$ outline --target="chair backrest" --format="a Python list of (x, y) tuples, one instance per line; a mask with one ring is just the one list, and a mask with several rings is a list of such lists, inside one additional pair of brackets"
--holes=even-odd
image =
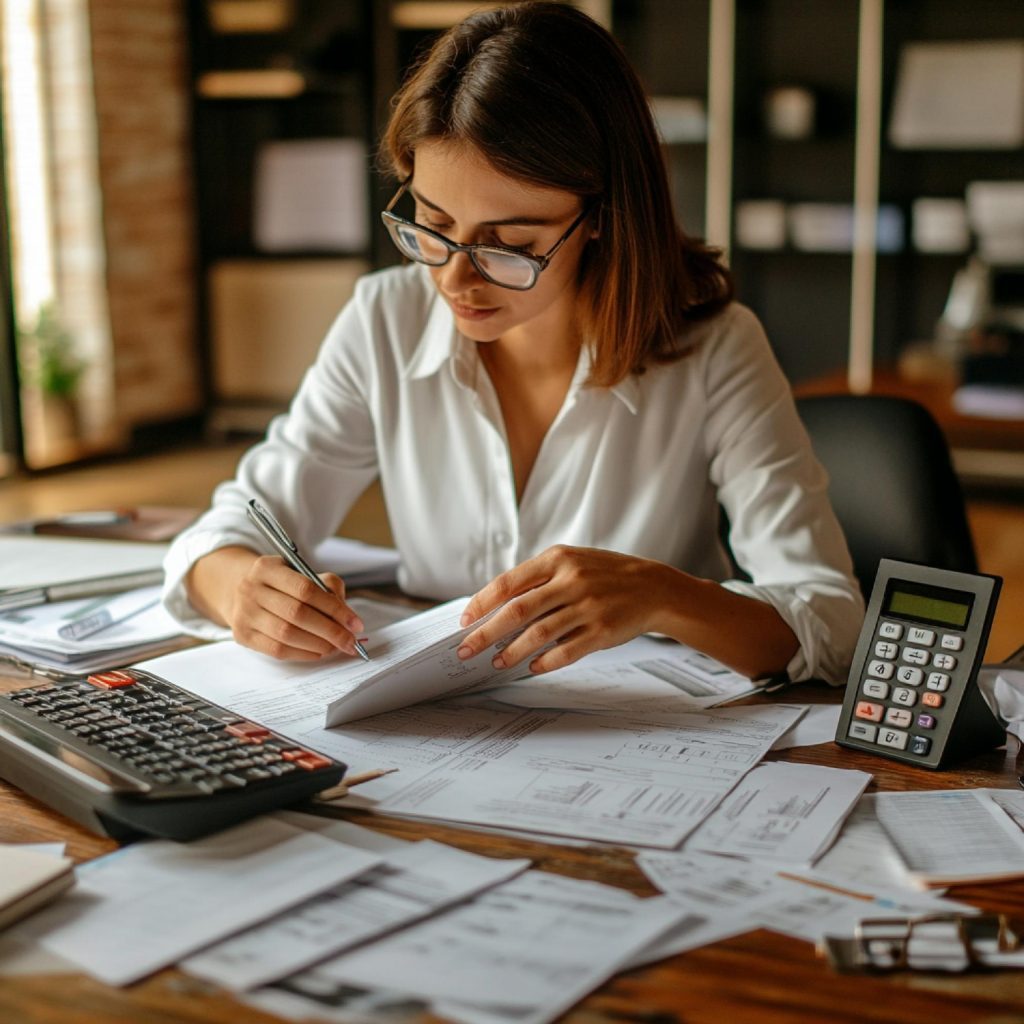
[(809, 433), (814, 450), (830, 476), (829, 497), (845, 534), (865, 598), (869, 597), (880, 558), (886, 557), (960, 571), (977, 572), (977, 562), (961, 488), (951, 462), (947, 441), (929, 411), (912, 400), (882, 396), (835, 395), (797, 399), (797, 409)]

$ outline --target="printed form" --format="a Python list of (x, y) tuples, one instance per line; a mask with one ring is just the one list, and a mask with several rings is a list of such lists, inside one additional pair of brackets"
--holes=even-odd
[(529, 867), (529, 860), (496, 859), (472, 854), (428, 840), (410, 844), (386, 856), (385, 862), (355, 879), (331, 889), (274, 918), (188, 958), (180, 965), (188, 972), (234, 989), (245, 989), (269, 983), (428, 916), (518, 875)]
[(754, 765), (804, 710), (789, 704), (699, 711), (647, 718), (588, 714), (528, 712), (463, 754), (379, 801), (376, 809), (386, 813), (665, 848), (676, 847)]
[(555, 1019), (620, 968), (634, 954), (688, 916), (688, 912), (664, 897), (642, 899), (613, 887), (532, 870), (460, 906), (367, 947), (332, 960), (288, 980), (287, 988), (322, 1002), (328, 1010), (335, 1003), (334, 994), (352, 987), (369, 990), (389, 989), (430, 1001), (438, 1014), (450, 1019), (477, 1022), (511, 1020), (523, 1024), (540, 1024)]

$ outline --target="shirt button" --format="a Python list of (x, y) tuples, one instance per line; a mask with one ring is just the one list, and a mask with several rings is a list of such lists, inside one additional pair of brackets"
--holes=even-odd
[(513, 540), (511, 534), (505, 531), (500, 531), (494, 535), (494, 541), (496, 545), (503, 548), (508, 547), (512, 544)]

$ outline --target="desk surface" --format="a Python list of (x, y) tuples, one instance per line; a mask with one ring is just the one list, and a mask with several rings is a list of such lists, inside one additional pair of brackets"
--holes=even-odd
[[(724, 1021), (757, 1024), (841, 1022), (919, 1024), (1024, 1021), (1024, 975), (1020, 971), (959, 977), (915, 974), (876, 978), (835, 976), (816, 956), (809, 944), (760, 930), (665, 960), (647, 968), (620, 974), (576, 1007), (566, 1019), (596, 1024), (600, 1021), (642, 1021), (648, 1024), (720, 1024)], [(114, 989), (81, 975), (4, 977), (0, 986), (0, 1020), (30, 1024), (108, 1024), (112, 1021), (169, 1024), (267, 1024), (278, 1019), (243, 1007), (225, 993), (172, 968), (127, 989)], [(455, 828), (347, 812), (350, 820), (405, 839), (431, 838), (484, 855), (531, 858), (543, 870), (618, 885), (645, 896), (654, 892), (626, 850), (559, 846), (470, 832)], [(934, 773), (826, 744), (784, 751), (785, 760), (865, 770), (874, 774), (872, 789), (889, 790), (1016, 786), (1016, 743), (1010, 749), (990, 752), (963, 764), (957, 771)], [(87, 860), (114, 849), (117, 844), (94, 835), (0, 782), (0, 841), (27, 842), (64, 841), (75, 860)], [(960, 887), (950, 894), (988, 910), (1008, 912), (1024, 921), (1024, 880), (996, 885)], [(804, 684), (786, 692), (787, 701), (815, 702), (840, 700), (841, 692)], [(0, 676), (0, 690), (20, 687), (32, 681)]]

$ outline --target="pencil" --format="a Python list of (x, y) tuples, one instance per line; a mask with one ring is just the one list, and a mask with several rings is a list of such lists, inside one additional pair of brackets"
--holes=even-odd
[(350, 788), (382, 777), (398, 771), (400, 769), (392, 768), (372, 770), (347, 777), (342, 783), (318, 793), (315, 799), (322, 802), (337, 799), (348, 795)]

